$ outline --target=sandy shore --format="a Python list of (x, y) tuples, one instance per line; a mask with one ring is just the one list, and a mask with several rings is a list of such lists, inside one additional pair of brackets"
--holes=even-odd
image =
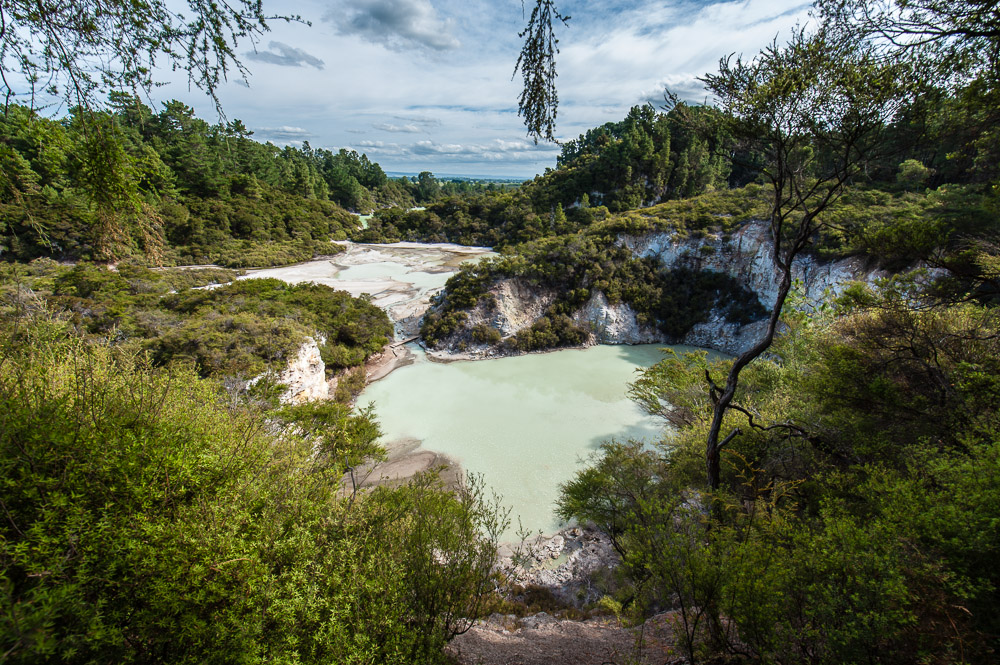
[[(417, 474), (436, 469), (447, 486), (457, 485), (464, 476), (464, 472), (458, 463), (445, 455), (421, 448), (421, 441), (414, 439), (406, 439), (385, 444), (388, 456), (387, 461), (367, 464), (356, 472), (355, 481), (360, 488), (379, 486), (395, 486), (403, 484)], [(415, 362), (414, 354), (406, 345), (407, 341), (398, 341), (386, 346), (381, 353), (369, 359), (365, 366), (368, 384), (382, 379), (398, 368), (407, 366)]]
[(415, 475), (436, 469), (446, 486), (457, 486), (464, 476), (462, 469), (456, 462), (445, 455), (420, 448), (421, 442), (415, 439), (404, 439), (386, 444), (388, 460), (375, 463), (369, 462), (355, 470), (355, 478), (358, 488), (368, 488), (378, 486), (396, 486), (404, 484)]
[(373, 383), (387, 376), (396, 369), (412, 364), (415, 360), (413, 353), (405, 345), (405, 341), (391, 343), (385, 346), (382, 352), (371, 356), (365, 363), (366, 384)]

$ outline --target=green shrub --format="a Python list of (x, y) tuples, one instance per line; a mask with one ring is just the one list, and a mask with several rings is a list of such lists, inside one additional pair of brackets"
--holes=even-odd
[[(475, 484), (447, 492), (434, 477), (423, 476), (402, 487), (356, 494), (341, 485), (343, 469), (373, 450), (377, 428), (366, 413), (350, 415), (346, 407), (333, 403), (296, 407), (281, 413), (259, 412), (232, 402), (216, 385), (179, 366), (155, 370), (144, 357), (107, 345), (91, 345), (69, 336), (65, 324), (21, 321), (0, 331), (0, 497), (4, 510), (0, 531), (0, 649), (11, 662), (228, 663), (409, 663), (442, 661), (441, 647), (481, 613), (486, 595), (492, 592), (496, 537), (506, 526)], [(301, 436), (275, 426), (283, 418), (292, 421)]]
[[(365, 300), (325, 286), (308, 284), (290, 285), (275, 279), (236, 280), (236, 272), (219, 269), (184, 270), (172, 269), (151, 270), (137, 263), (124, 263), (115, 271), (102, 266), (82, 263), (71, 268), (54, 266), (28, 270), (9, 266), (0, 275), (5, 289), (16, 279), (36, 290), (50, 305), (65, 312), (80, 329), (94, 335), (132, 341), (150, 352), (157, 363), (165, 364), (173, 360), (192, 362), (200, 373), (250, 378), (268, 370), (280, 371), (308, 336), (327, 339), (320, 352), (331, 370), (356, 367), (387, 344), (394, 331), (385, 311)], [(190, 287), (221, 282), (231, 282), (216, 289), (195, 290)]]
[(544, 315), (530, 327), (517, 333), (514, 337), (507, 340), (507, 344), (518, 351), (525, 352), (571, 346), (578, 346), (584, 343), (588, 337), (588, 333), (573, 322), (568, 316), (561, 314)]
[(732, 361), (709, 361), (705, 353), (669, 356), (642, 374), (630, 393), (647, 412), (664, 417), (672, 427), (663, 443), (606, 443), (591, 464), (561, 489), (560, 516), (593, 521), (613, 536), (629, 583), (617, 597), (631, 621), (640, 621), (669, 607), (676, 610), (675, 632), (689, 660), (731, 657), (762, 663), (991, 663), (997, 631), (998, 573), (990, 562), (998, 553), (994, 525), (1000, 514), (1000, 379), (1000, 316), (994, 308), (913, 298), (915, 293), (889, 284), (883, 292), (853, 293), (837, 317), (819, 312), (784, 317), (788, 327), (763, 358), (745, 368), (736, 397), (740, 410), (727, 413), (721, 429), (736, 433), (723, 451), (722, 483), (716, 492), (705, 490), (704, 441), (711, 422), (713, 396), (705, 384), (726, 375)]
[(501, 343), (502, 336), (499, 330), (487, 324), (478, 324), (472, 328), (471, 333), (472, 339), (481, 344), (495, 345)]

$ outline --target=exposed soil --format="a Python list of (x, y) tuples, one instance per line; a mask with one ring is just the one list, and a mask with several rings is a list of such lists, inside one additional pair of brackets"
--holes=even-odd
[(492, 615), (452, 641), (445, 650), (459, 665), (550, 665), (563, 663), (577, 665), (664, 665), (685, 662), (675, 641), (671, 625), (672, 613), (657, 615), (638, 628), (625, 628), (615, 618), (600, 618), (578, 621), (555, 618), (544, 612), (522, 619), (509, 615)]
[(381, 352), (370, 357), (365, 365), (366, 383), (372, 383), (383, 378), (396, 369), (412, 364), (415, 360), (412, 352), (406, 347), (404, 342), (394, 342), (385, 346)]
[[(462, 469), (457, 463), (445, 455), (419, 448), (420, 443), (417, 439), (390, 442), (387, 446), (388, 460), (376, 463), (368, 462), (355, 469), (353, 482), (360, 488), (380, 486), (398, 486), (404, 484), (414, 476), (420, 473), (437, 469), (441, 480), (448, 486), (457, 485), (462, 478)], [(349, 476), (345, 478), (345, 485), (349, 488), (352, 481)]]

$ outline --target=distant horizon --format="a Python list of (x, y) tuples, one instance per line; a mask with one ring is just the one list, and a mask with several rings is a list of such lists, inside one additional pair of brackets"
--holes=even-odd
[(521, 182), (535, 179), (537, 174), (529, 175), (493, 175), (462, 173), (451, 173), (435, 172), (430, 168), (426, 168), (416, 172), (402, 171), (395, 171), (383, 170), (388, 177), (397, 179), (402, 177), (413, 178), (418, 177), (420, 172), (426, 171), (431, 172), (436, 179), (458, 179), (488, 181), (505, 182)]
[[(273, 21), (266, 36), (242, 42), (235, 53), (252, 74), (246, 80), (234, 74), (216, 91), (227, 117), (240, 119), (258, 140), (284, 146), (353, 150), (397, 173), (474, 174), (462, 177), (529, 179), (555, 166), (560, 146), (528, 137), (517, 107), (523, 83), (519, 75), (511, 77), (523, 42), (518, 35), (525, 27), (524, 5), (518, 0), (386, 0), (355, 2), (344, 0), (264, 0), (264, 14), (300, 15), (304, 22)], [(559, 106), (556, 138), (564, 142), (606, 122), (620, 122), (634, 105), (662, 106), (666, 88), (692, 104), (707, 101), (700, 76), (717, 69), (719, 58), (733, 52), (751, 54), (809, 20), (809, 0), (750, 2), (739, 0), (559, 0), (560, 11), (574, 18), (566, 25), (557, 25), (560, 52), (557, 57)], [(186, 73), (163, 69), (153, 75), (165, 84), (155, 90), (153, 102), (175, 98), (196, 108), (211, 109), (203, 93), (189, 85)]]

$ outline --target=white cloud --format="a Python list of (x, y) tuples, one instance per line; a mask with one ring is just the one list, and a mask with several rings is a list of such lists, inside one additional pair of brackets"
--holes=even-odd
[[(510, 79), (520, 46), (517, 32), (524, 26), (519, 0), (289, 0), (280, 4), (281, 13), (297, 13), (314, 22), (311, 28), (299, 23), (273, 23), (270, 38), (326, 63), (322, 71), (308, 65), (279, 67), (251, 59), (250, 89), (234, 84), (220, 89), (226, 114), (257, 130), (256, 137), (280, 144), (307, 140), (315, 147), (353, 146), (366, 151), (387, 170), (526, 176), (555, 166), (556, 146), (532, 146), (515, 108), (521, 81)], [(649, 102), (659, 107), (665, 85), (690, 100), (703, 101), (706, 93), (695, 78), (716, 69), (719, 58), (733, 52), (752, 55), (778, 35), (782, 40), (797, 21), (807, 20), (808, 6), (797, 0), (698, 3), (687, 0), (560, 0), (560, 8), (574, 17), (568, 28), (560, 27), (558, 136), (570, 139), (595, 126), (622, 119), (632, 105)], [(211, 118), (211, 102), (188, 91), (186, 79), (180, 78), (168, 88), (157, 89), (161, 100), (177, 98), (196, 107), (203, 117)], [(442, 36), (462, 43), (449, 50), (437, 50), (423, 38)], [(364, 30), (341, 34), (351, 19), (359, 19)], [(360, 146), (360, 139), (373, 139), (373, 145)]]
[(373, 123), (372, 127), (376, 129), (389, 132), (420, 133), (425, 131), (413, 124), (408, 124), (400, 126), (390, 123)]
[[(581, 39), (570, 39), (568, 32), (563, 41), (560, 76), (561, 98), (589, 105), (605, 104), (622, 105), (653, 99), (662, 100), (663, 87), (667, 85), (691, 101), (704, 101), (704, 88), (696, 78), (717, 69), (719, 59), (733, 52), (754, 53), (777, 36), (786, 36), (797, 20), (806, 20), (809, 5), (799, 0), (778, 0), (770, 2), (718, 2), (702, 5), (662, 1), (623, 11), (602, 29), (590, 32)], [(594, 80), (601, 81), (603, 85), (593, 86)]]
[(289, 126), (281, 126), (279, 127), (259, 127), (254, 129), (254, 137), (259, 140), (270, 141), (279, 145), (293, 145), (297, 147), (302, 145), (303, 141), (313, 137), (313, 133), (305, 128)]
[(422, 140), (406, 145), (376, 141), (362, 141), (355, 144), (358, 148), (366, 149), (369, 154), (382, 157), (392, 157), (402, 159), (408, 162), (420, 162), (429, 158), (440, 158), (463, 163), (490, 162), (506, 162), (523, 163), (549, 159), (560, 147), (549, 144), (536, 145), (527, 141), (507, 141), (500, 138), (486, 143), (441, 143), (430, 140)]

